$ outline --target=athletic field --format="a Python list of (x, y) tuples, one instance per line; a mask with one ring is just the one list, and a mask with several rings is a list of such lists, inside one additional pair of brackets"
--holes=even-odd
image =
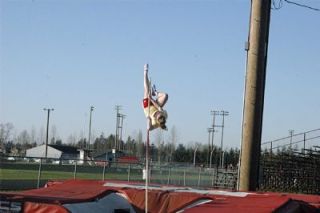
[[(84, 179), (101, 180), (113, 180), (136, 181), (143, 181), (143, 166), (139, 164), (117, 164), (115, 163), (109, 167), (96, 165), (78, 165), (74, 164), (64, 165), (58, 165), (46, 163), (41, 164), (37, 163), (19, 162), (6, 162), (1, 164), (0, 172), (1, 176), (0, 190), (19, 190), (43, 187), (46, 182), (50, 180)], [(206, 187), (227, 188), (231, 189), (234, 187), (235, 179), (235, 171), (225, 172), (226, 171), (220, 172), (216, 170), (209, 170), (202, 168), (195, 167), (179, 168), (166, 166), (162, 167), (156, 166), (151, 166), (150, 182), (155, 183), (173, 185), (195, 187)]]

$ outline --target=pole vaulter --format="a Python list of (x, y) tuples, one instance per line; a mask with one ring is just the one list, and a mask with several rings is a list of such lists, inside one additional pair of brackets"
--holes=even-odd
[(158, 92), (153, 84), (151, 88), (151, 80), (149, 79), (148, 72), (149, 67), (147, 63), (144, 66), (144, 92), (143, 107), (145, 115), (147, 119), (147, 134), (146, 149), (145, 180), (145, 212), (148, 213), (148, 198), (149, 172), (149, 153), (150, 135), (150, 131), (159, 128), (167, 130), (166, 123), (168, 116), (167, 112), (163, 108), (166, 103), (168, 99), (168, 94), (163, 92)]

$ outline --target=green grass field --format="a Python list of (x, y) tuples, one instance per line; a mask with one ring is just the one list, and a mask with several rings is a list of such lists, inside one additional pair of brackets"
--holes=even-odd
[[(38, 184), (38, 170), (20, 169), (19, 170), (15, 169), (0, 169), (0, 191), (3, 190), (7, 191), (8, 190), (22, 190), (36, 188)], [(42, 171), (40, 179), (39, 178), (40, 184), (40, 188), (49, 180), (63, 180), (74, 179), (74, 172), (60, 171)], [(80, 179), (103, 180), (103, 173), (87, 172), (77, 172), (75, 179)], [(104, 176), (105, 180), (121, 180), (128, 181), (128, 173), (112, 172), (106, 172)], [(137, 174), (130, 174), (130, 180), (137, 180), (141, 179), (141, 175)]]
[[(4, 180), (12, 180), (10, 179), (19, 180), (33, 180), (38, 178), (38, 171), (34, 170), (24, 170), (4, 169), (0, 169), (1, 179)], [(44, 180), (53, 179), (70, 179), (74, 178), (74, 173), (72, 172), (56, 171), (42, 171), (41, 174), (41, 179), (46, 179)], [(77, 172), (76, 177), (76, 178), (83, 179), (102, 179), (104, 174), (100, 173), (93, 173)], [(105, 179), (110, 179), (127, 180), (128, 176), (127, 174), (121, 173), (105, 173)]]
[[(40, 179), (38, 180), (39, 164), (13, 163), (6, 163), (1, 165), (0, 172), (0, 190), (18, 190), (31, 188), (35, 188), (40, 181), (40, 186), (42, 186), (49, 180), (54, 180), (83, 179), (103, 180), (142, 181), (142, 169), (124, 166), (120, 167), (116, 165), (115, 166), (103, 169), (103, 167), (98, 166), (80, 165), (76, 166), (70, 165), (62, 165), (42, 164), (42, 170)], [(221, 174), (219, 177), (213, 176), (212, 172), (208, 172), (202, 171), (199, 177), (199, 169), (193, 169), (185, 170), (173, 168), (169, 169), (162, 169), (156, 168), (151, 171), (150, 183), (167, 184), (195, 187), (201, 186), (208, 187), (212, 186), (213, 179), (219, 182), (223, 181)], [(74, 178), (74, 171), (76, 168), (76, 175)]]

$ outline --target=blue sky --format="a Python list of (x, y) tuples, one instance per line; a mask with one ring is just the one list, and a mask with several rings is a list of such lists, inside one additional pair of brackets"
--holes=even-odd
[[(122, 113), (126, 115), (124, 122), (124, 137), (136, 135), (139, 130), (145, 132), (146, 122), (141, 106), (143, 91), (143, 63), (150, 63), (150, 76), (158, 89), (170, 93), (167, 108), (169, 113), (168, 128), (176, 127), (179, 143), (189, 144), (195, 142), (207, 143), (208, 138), (207, 129), (211, 124), (210, 110), (225, 110), (230, 112), (225, 121), (224, 140), (227, 147), (239, 147), (240, 141), (246, 55), (244, 44), (248, 36), (250, 0), (162, 1), (158, 0), (104, 1), (49, 0), (39, 1), (18, 1), (0, 0), (0, 52), (1, 90), (0, 119), (1, 123), (12, 122), (17, 133), (25, 129), (29, 131), (34, 128), (39, 132), (46, 124), (46, 114), (42, 109), (46, 107), (55, 108), (51, 115), (50, 123), (56, 127), (57, 134), (65, 143), (70, 134), (88, 136), (89, 107), (94, 106), (92, 125), (94, 135), (98, 136), (102, 131), (107, 135), (115, 133), (115, 105), (122, 105)], [(320, 98), (319, 100), (320, 58), (320, 13), (285, 3), (280, 10), (272, 10), (269, 45), (268, 67), (265, 94), (263, 141), (274, 139), (288, 135), (288, 129), (294, 129), (296, 133), (319, 128)], [(298, 1), (320, 9), (320, 2), (315, 0)], [(221, 117), (217, 117), (217, 124), (221, 123)], [(169, 132), (165, 132), (163, 136), (169, 138)], [(215, 143), (219, 143), (219, 131)]]

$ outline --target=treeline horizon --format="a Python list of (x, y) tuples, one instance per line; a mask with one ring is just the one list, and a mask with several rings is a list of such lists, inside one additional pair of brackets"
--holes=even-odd
[[(214, 145), (210, 148), (208, 144), (204, 145), (199, 142), (195, 142), (187, 145), (178, 142), (177, 129), (173, 126), (169, 131), (169, 136), (165, 140), (160, 130), (156, 132), (153, 139), (150, 144), (150, 153), (153, 161), (168, 162), (172, 162), (195, 163), (196, 165), (205, 166), (209, 164), (209, 157), (212, 156), (212, 165), (219, 165), (221, 154), (221, 148)], [(8, 155), (19, 156), (24, 156), (27, 149), (29, 149), (46, 143), (41, 138), (41, 136), (36, 137), (34, 130), (29, 133), (27, 130), (24, 130), (14, 136), (13, 137), (14, 128), (13, 124), (10, 123), (0, 124), (0, 148), (2, 152)], [(88, 149), (92, 150), (92, 157), (112, 150), (115, 146), (115, 134), (110, 134), (106, 137), (103, 133), (98, 137), (92, 139), (89, 146), (87, 137), (81, 137), (76, 140), (69, 140), (65, 143), (61, 138), (56, 138), (54, 133), (48, 140), (48, 145), (58, 145), (71, 146), (83, 149)], [(118, 139), (118, 144), (119, 150), (130, 156), (136, 156), (141, 159), (144, 159), (145, 155), (145, 146), (146, 142), (143, 138), (143, 135), (140, 129), (135, 137), (128, 136), (126, 140)], [(231, 165), (235, 166), (237, 164), (239, 155), (239, 149), (235, 148), (231, 148), (223, 151), (225, 165)]]
[[(223, 160), (223, 167), (234, 167), (238, 165), (240, 149), (236, 148), (230, 148), (221, 150), (221, 148), (215, 145), (204, 144), (199, 142), (190, 143), (186, 145), (183, 143), (179, 142), (176, 128), (173, 126), (169, 131), (169, 136), (165, 140), (160, 130), (156, 131), (150, 143), (150, 156), (153, 161), (164, 162), (176, 162), (196, 164), (196, 165), (209, 167), (211, 156), (211, 165), (214, 167), (221, 164), (221, 157)], [(24, 156), (27, 149), (46, 143), (44, 142), (46, 141), (38, 142), (39, 138), (35, 137), (35, 133), (24, 130), (12, 138), (14, 128), (13, 124), (9, 123), (0, 124), (0, 151), (6, 155), (19, 156)], [(57, 145), (73, 146), (82, 149), (88, 149), (92, 150), (92, 157), (108, 152), (115, 148), (115, 134), (110, 134), (106, 137), (103, 132), (99, 137), (94, 137), (88, 145), (87, 137), (82, 137), (76, 140), (71, 140), (66, 143), (60, 139), (56, 139), (54, 135), (48, 140), (48, 144)], [(129, 156), (135, 156), (143, 160), (145, 156), (145, 146), (146, 142), (143, 138), (143, 134), (140, 129), (135, 137), (128, 136), (126, 140), (118, 139), (117, 149)], [(274, 154), (279, 155), (292, 151), (287, 147), (283, 147), (280, 149), (274, 150)], [(262, 158), (269, 152), (268, 148), (261, 149)], [(297, 151), (297, 146), (293, 148)]]

